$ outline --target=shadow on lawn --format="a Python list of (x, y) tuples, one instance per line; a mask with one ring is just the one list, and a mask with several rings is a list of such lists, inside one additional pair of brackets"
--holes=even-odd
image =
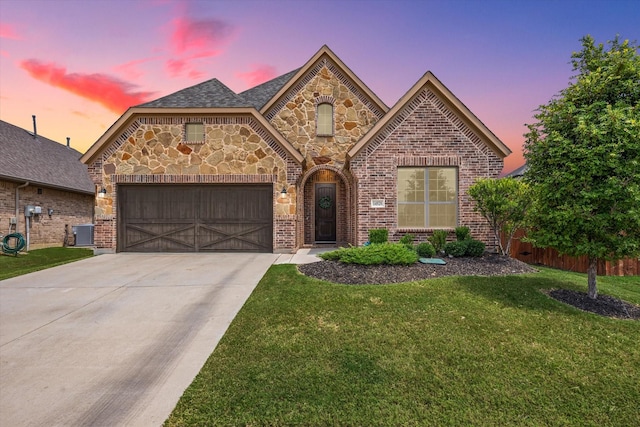
[(569, 289), (576, 290), (577, 288), (573, 283), (550, 278), (512, 275), (503, 277), (474, 277), (472, 281), (462, 278), (456, 279), (456, 283), (463, 289), (487, 300), (498, 302), (506, 306), (538, 311), (553, 311), (567, 313), (575, 313), (572, 307), (557, 301), (547, 295), (544, 291), (552, 289)]

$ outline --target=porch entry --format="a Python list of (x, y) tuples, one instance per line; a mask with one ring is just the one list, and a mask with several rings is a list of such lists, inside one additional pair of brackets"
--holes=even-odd
[(337, 237), (336, 228), (336, 183), (315, 183), (315, 242), (335, 242)]

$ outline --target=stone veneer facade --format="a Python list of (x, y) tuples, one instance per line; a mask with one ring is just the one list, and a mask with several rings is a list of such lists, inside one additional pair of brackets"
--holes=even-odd
[[(390, 230), (390, 240), (397, 240), (405, 233), (413, 233), (423, 242), (433, 229), (401, 229), (397, 228), (396, 190), (397, 168), (403, 166), (452, 166), (458, 169), (458, 225), (470, 226), (473, 237), (483, 240), (490, 248), (494, 244), (491, 232), (483, 219), (474, 212), (466, 190), (477, 177), (497, 177), (503, 167), (502, 159), (460, 118), (436, 94), (425, 87), (416, 93), (390, 122), (350, 160), (347, 154), (385, 115), (387, 109), (369, 97), (365, 89), (352, 82), (345, 70), (328, 57), (321, 57), (262, 114), (273, 128), (268, 130), (253, 114), (214, 113), (194, 116), (177, 113), (169, 116), (160, 108), (156, 116), (147, 110), (138, 115), (105, 145), (89, 165), (89, 172), (97, 186), (107, 190), (105, 197), (97, 197), (95, 209), (95, 241), (99, 248), (116, 249), (117, 185), (133, 183), (272, 183), (274, 204), (273, 247), (275, 252), (288, 252), (314, 243), (315, 183), (336, 183), (337, 243), (361, 244), (368, 240), (368, 229), (384, 227)], [(316, 112), (319, 104), (330, 103), (334, 110), (333, 135), (316, 135)], [(204, 123), (205, 133), (204, 141), (185, 142), (186, 123)], [(273, 135), (278, 132), (304, 159), (301, 164)], [(370, 208), (371, 199), (385, 199), (385, 208)], [(283, 186), (287, 191), (287, 198), (278, 197)]]

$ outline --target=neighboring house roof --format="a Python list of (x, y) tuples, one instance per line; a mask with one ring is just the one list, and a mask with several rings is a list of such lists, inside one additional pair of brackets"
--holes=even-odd
[(505, 175), (505, 177), (511, 177), (516, 178), (521, 177), (525, 174), (528, 169), (528, 167), (526, 163), (525, 164)]
[(403, 110), (420, 92), (424, 88), (431, 90), (468, 126), (498, 155), (503, 158), (511, 154), (511, 150), (494, 134), (445, 86), (436, 78), (434, 74), (428, 71), (387, 113), (360, 141), (349, 150), (348, 157), (353, 158), (382, 132), (384, 132), (388, 126), (393, 126), (397, 117), (401, 114)]
[(259, 111), (286, 83), (288, 83), (291, 79), (301, 69), (297, 69), (290, 72), (242, 92), (238, 94), (249, 102)]
[(81, 153), (64, 145), (39, 135), (34, 138), (33, 133), (11, 124), (0, 120), (0, 178), (20, 182), (30, 182), (31, 184), (77, 192), (91, 194), (95, 194), (95, 187), (89, 176), (86, 165), (80, 162)]
[(249, 102), (234, 92), (216, 78), (204, 82), (181, 90), (150, 102), (136, 106), (144, 108), (148, 107), (159, 108), (205, 108), (246, 107), (252, 106)]
[(308, 73), (323, 56), (328, 57), (339, 69), (343, 71), (350, 80), (355, 84), (356, 88), (364, 93), (382, 113), (386, 113), (389, 109), (380, 98), (372, 91), (330, 50), (328, 46), (324, 45), (304, 66), (297, 70), (284, 86), (283, 86), (272, 96), (270, 100), (261, 107), (260, 111), (263, 115), (275, 105), (277, 105), (278, 101)]

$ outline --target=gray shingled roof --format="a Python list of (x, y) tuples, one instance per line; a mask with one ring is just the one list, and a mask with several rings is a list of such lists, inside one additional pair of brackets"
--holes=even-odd
[(38, 135), (35, 139), (33, 133), (11, 124), (0, 120), (0, 178), (15, 181), (25, 182), (29, 181), (31, 184), (57, 188), (78, 192), (93, 194), (95, 189), (87, 170), (87, 166), (80, 162), (81, 153), (64, 145)]
[(137, 106), (141, 107), (164, 108), (205, 108), (254, 107), (259, 110), (299, 71), (295, 70), (238, 94), (234, 92), (225, 85), (215, 78), (207, 81), (181, 90), (163, 97)]
[(521, 177), (525, 174), (528, 169), (528, 167), (526, 163), (525, 164), (505, 175), (505, 177), (512, 177), (514, 178)]
[(215, 78), (204, 82), (181, 90), (150, 102), (143, 104), (137, 106), (140, 107), (179, 108), (204, 108), (227, 107), (251, 107), (252, 105)]
[(299, 68), (288, 73), (249, 89), (239, 94), (241, 96), (253, 105), (258, 111), (284, 86), (299, 70)]

